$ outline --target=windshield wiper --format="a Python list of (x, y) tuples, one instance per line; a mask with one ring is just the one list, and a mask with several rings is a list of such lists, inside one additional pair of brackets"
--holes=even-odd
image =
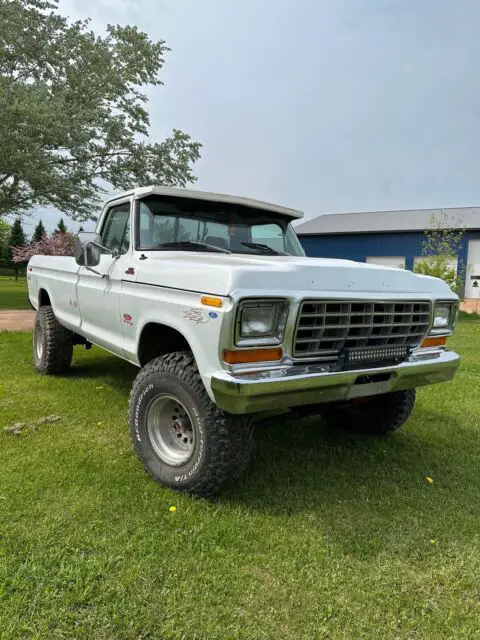
[(154, 249), (163, 249), (168, 250), (169, 248), (190, 249), (194, 250), (199, 248), (209, 250), (207, 251), (219, 252), (229, 254), (232, 252), (228, 249), (217, 247), (217, 246), (201, 242), (187, 241), (175, 241), (173, 242), (162, 243), (155, 246)]
[(272, 255), (291, 255), (285, 252), (279, 251), (278, 251), (267, 245), (259, 243), (249, 242), (241, 242), (241, 244), (246, 246), (250, 248), (257, 249), (267, 252)]

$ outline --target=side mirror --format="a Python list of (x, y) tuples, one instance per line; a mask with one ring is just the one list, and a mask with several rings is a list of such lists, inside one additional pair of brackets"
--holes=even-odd
[(75, 250), (75, 260), (78, 265), (88, 267), (94, 267), (99, 264), (101, 256), (101, 239), (100, 235), (94, 232), (80, 232), (77, 236)]

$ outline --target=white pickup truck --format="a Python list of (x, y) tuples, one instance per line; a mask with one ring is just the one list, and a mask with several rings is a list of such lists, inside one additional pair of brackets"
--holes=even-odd
[(28, 265), (29, 298), (37, 312), (33, 340), (34, 365), (42, 374), (61, 374), (70, 366), (74, 344), (97, 345), (140, 367), (129, 398), (129, 425), (134, 446), (148, 473), (165, 486), (202, 495), (212, 495), (245, 470), (253, 448), (253, 416), (267, 410), (288, 408), (301, 415), (321, 415), (328, 423), (372, 434), (388, 434), (402, 425), (412, 413), (416, 387), (451, 380), (459, 364), (459, 356), (446, 348), (447, 337), (453, 332), (458, 312), (458, 298), (443, 281), (405, 271), (342, 260), (306, 258), (290, 223), (303, 215), (298, 211), (244, 198), (155, 186), (130, 190), (107, 202), (100, 217), (96, 233), (79, 233), (75, 257), (33, 256)]

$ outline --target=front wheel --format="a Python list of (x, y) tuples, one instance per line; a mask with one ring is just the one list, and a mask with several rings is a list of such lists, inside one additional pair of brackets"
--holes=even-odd
[(412, 389), (363, 398), (352, 401), (346, 405), (336, 406), (327, 404), (320, 410), (320, 414), (327, 424), (366, 435), (387, 436), (401, 427), (411, 416), (415, 404), (416, 394), (415, 389)]
[(253, 445), (253, 426), (249, 417), (230, 415), (218, 409), (208, 396), (192, 355), (187, 352), (177, 352), (152, 360), (141, 371), (134, 382), (129, 401), (129, 423), (132, 440), (137, 453), (145, 468), (159, 483), (170, 488), (203, 496), (213, 496), (231, 480), (239, 477), (248, 465)]

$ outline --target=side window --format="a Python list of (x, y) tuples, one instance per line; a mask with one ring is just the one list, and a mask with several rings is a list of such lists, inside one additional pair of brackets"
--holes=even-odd
[(119, 250), (122, 254), (129, 250), (130, 243), (130, 207), (129, 202), (112, 208), (108, 211), (106, 219), (101, 233), (102, 245), (111, 250)]

